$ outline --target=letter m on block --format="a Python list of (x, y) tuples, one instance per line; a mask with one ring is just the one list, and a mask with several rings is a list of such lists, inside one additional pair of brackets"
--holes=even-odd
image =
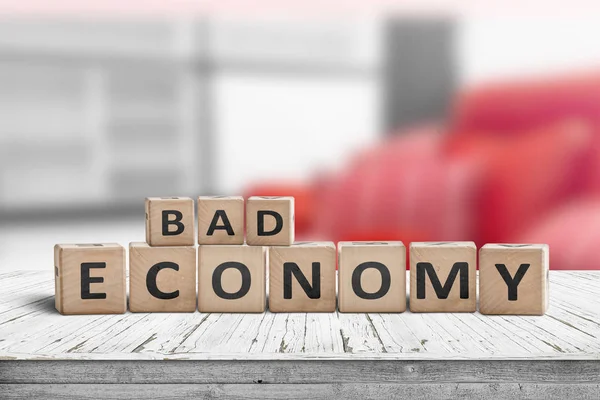
[(417, 299), (426, 299), (425, 283), (426, 275), (428, 275), (438, 299), (447, 299), (457, 276), (460, 275), (460, 299), (469, 299), (469, 285), (468, 268), (469, 266), (467, 262), (460, 262), (454, 263), (445, 283), (442, 285), (432, 264), (425, 262), (420, 262), (416, 264), (417, 275), (416, 279), (417, 287)]

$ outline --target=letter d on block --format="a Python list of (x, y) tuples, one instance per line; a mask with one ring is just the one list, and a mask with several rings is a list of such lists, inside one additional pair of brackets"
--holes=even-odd
[(246, 240), (249, 245), (271, 245), (284, 246), (291, 245), (294, 240), (294, 197), (251, 197), (247, 200), (246, 209)]

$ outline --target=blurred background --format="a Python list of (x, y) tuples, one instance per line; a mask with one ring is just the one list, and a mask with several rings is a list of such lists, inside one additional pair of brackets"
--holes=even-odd
[(592, 254), (600, 240), (600, 18), (578, 16), (552, 17), (435, 14), (423, 16), (388, 11), (318, 16), (284, 14), (272, 16), (208, 13), (179, 16), (69, 15), (0, 17), (0, 271), (19, 269), (51, 269), (52, 245), (62, 243), (144, 241), (144, 198), (148, 196), (197, 196), (201, 194), (295, 195), (297, 239), (354, 240), (474, 240), (479, 246), (487, 242), (549, 242), (553, 269), (600, 269), (600, 264)]

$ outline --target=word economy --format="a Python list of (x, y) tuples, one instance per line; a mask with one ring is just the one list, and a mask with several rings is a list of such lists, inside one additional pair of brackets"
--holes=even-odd
[[(261, 313), (268, 307), (271, 312), (335, 312), (357, 312), (402, 313), (409, 307), (411, 312), (476, 312), (487, 314), (542, 315), (547, 311), (549, 298), (548, 289), (549, 249), (546, 244), (487, 244), (478, 250), (473, 242), (412, 242), (409, 247), (409, 291), (407, 287), (406, 248), (401, 241), (371, 242), (338, 242), (337, 247), (331, 242), (294, 242), (294, 197), (251, 197), (246, 200), (239, 196), (200, 196), (197, 201), (197, 219), (193, 199), (186, 197), (152, 197), (145, 200), (146, 241), (129, 244), (129, 311), (134, 312), (227, 312)], [(125, 249), (117, 243), (57, 244), (55, 248), (55, 306), (62, 315), (125, 313), (127, 306)], [(479, 282), (475, 277), (479, 265)], [(269, 276), (267, 301), (267, 269)], [(479, 304), (477, 300), (477, 283), (479, 290)]]

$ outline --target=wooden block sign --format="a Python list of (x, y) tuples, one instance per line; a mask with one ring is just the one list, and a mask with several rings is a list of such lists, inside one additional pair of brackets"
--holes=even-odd
[(543, 315), (547, 311), (549, 300), (548, 294), (549, 248), (544, 244), (487, 244), (481, 247), (479, 256), (480, 266), (479, 280), (480, 314)]
[[(246, 202), (242, 196), (199, 196), (198, 201), (198, 219), (194, 217), (194, 201), (188, 197), (151, 197), (146, 199), (146, 243), (130, 243), (130, 288), (129, 307), (132, 312), (192, 312), (197, 308), (202, 312), (259, 313), (265, 311), (267, 303), (271, 312), (334, 312), (338, 303), (339, 312), (381, 313), (403, 313), (407, 308), (406, 247), (399, 241), (365, 242), (338, 242), (338, 253), (333, 242), (294, 242), (294, 197), (249, 197)], [(548, 307), (549, 250), (547, 245), (517, 244), (487, 244), (480, 250), (479, 309), (484, 314), (543, 315)], [(56, 308), (64, 314), (124, 313), (126, 306), (124, 249), (117, 244), (55, 245)], [(409, 307), (411, 312), (475, 312), (477, 308), (477, 251), (474, 242), (414, 242), (410, 244), (410, 284)], [(197, 237), (194, 230), (196, 220), (198, 225)], [(269, 288), (266, 292), (267, 269)], [(199, 244), (196, 256), (195, 241)], [(339, 270), (336, 284), (336, 266)]]
[(246, 209), (246, 240), (248, 245), (255, 245), (290, 246), (294, 241), (294, 197), (251, 197), (247, 200)]
[(257, 246), (237, 245), (205, 245), (200, 247), (198, 258), (198, 307), (201, 312), (264, 312), (266, 305), (266, 295), (265, 291), (266, 279), (266, 248)]
[(194, 203), (192, 199), (188, 197), (151, 197), (146, 199), (145, 205), (146, 211), (146, 242), (152, 246), (193, 246), (195, 241), (194, 228)]
[(338, 242), (338, 262), (339, 266), (338, 287), (338, 307), (340, 312), (404, 312), (406, 308), (406, 248), (402, 242)]
[(192, 312), (196, 310), (196, 248), (191, 246), (152, 247), (145, 243), (131, 243), (129, 249), (130, 270), (129, 291), (129, 309), (133, 312)]
[(58, 244), (54, 247), (55, 269), (55, 307), (62, 314), (119, 314), (126, 312), (125, 261), (125, 249), (118, 244), (110, 243), (98, 243), (96, 244)]
[(240, 245), (244, 243), (244, 200), (242, 196), (202, 196), (198, 198), (198, 244)]
[(416, 242), (410, 244), (410, 311), (415, 312), (476, 312), (476, 245), (472, 242)]
[(336, 254), (335, 245), (331, 242), (304, 242), (294, 244), (290, 246), (278, 246), (269, 248), (269, 308), (271, 312), (333, 312), (336, 308), (335, 273), (336, 265)]

